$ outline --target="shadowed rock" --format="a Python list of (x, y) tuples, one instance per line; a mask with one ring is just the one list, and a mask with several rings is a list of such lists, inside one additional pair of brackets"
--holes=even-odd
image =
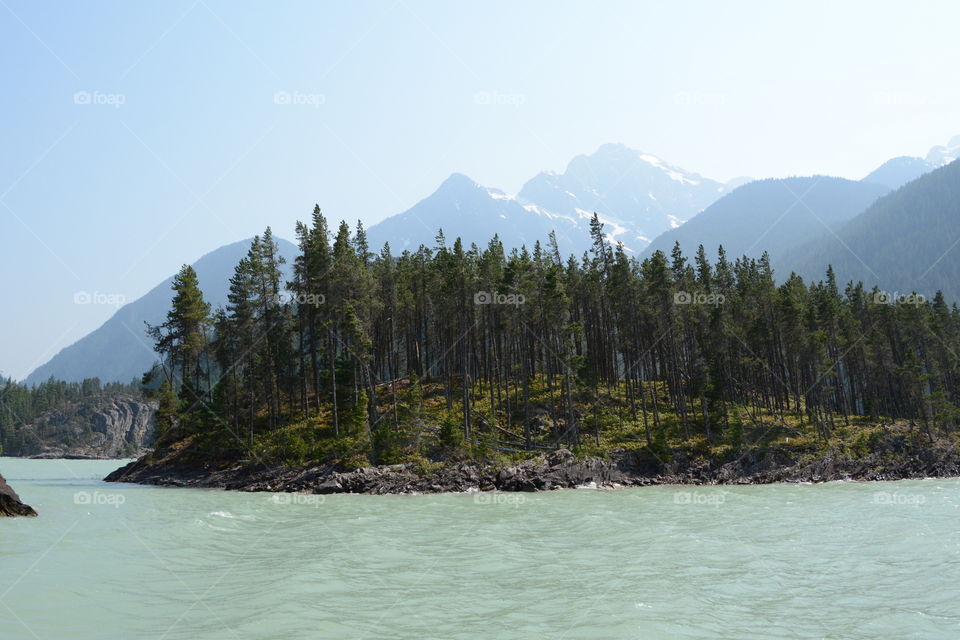
[(0, 517), (26, 516), (30, 517), (34, 517), (38, 515), (35, 510), (31, 507), (22, 503), (18, 495), (6, 482), (2, 475), (0, 475)]

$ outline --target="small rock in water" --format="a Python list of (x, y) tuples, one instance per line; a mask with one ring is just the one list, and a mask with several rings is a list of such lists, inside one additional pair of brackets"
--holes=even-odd
[(2, 475), (0, 475), (0, 517), (6, 516), (11, 517), (18, 516), (35, 517), (39, 514), (31, 507), (22, 503), (19, 497), (13, 489), (9, 487)]

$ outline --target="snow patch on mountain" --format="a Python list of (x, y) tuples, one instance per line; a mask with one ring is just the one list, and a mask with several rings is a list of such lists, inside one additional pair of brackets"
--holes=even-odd
[(926, 158), (926, 162), (934, 168), (938, 168), (954, 161), (960, 156), (960, 136), (955, 136), (944, 146), (935, 146), (929, 152)]
[(662, 170), (668, 176), (672, 179), (679, 182), (694, 185), (699, 184), (699, 181), (690, 178), (681, 171), (664, 163), (661, 159), (649, 154), (642, 154), (638, 157), (649, 164)]

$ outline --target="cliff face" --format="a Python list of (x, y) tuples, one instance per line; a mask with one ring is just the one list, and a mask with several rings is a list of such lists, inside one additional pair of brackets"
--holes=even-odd
[(35, 510), (29, 506), (22, 503), (19, 497), (13, 489), (9, 487), (2, 475), (0, 475), (0, 517), (25, 516), (34, 517), (38, 515)]
[(67, 405), (41, 415), (33, 424), (22, 430), (19, 448), (6, 451), (8, 455), (49, 458), (68, 457), (101, 458), (114, 458), (138, 455), (153, 443), (155, 405), (128, 395), (119, 394), (98, 396)]

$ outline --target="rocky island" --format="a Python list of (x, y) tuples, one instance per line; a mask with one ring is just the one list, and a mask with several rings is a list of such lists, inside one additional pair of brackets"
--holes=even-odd
[(383, 493), (491, 490), (520, 491), (586, 486), (874, 480), (957, 475), (960, 437), (960, 311), (942, 296), (893, 300), (856, 282), (841, 288), (831, 267), (824, 264), (826, 279), (808, 282), (795, 275), (778, 284), (768, 255), (731, 259), (720, 249), (713, 264), (702, 246), (688, 259), (680, 246), (639, 259), (612, 245), (597, 214), (590, 219), (590, 252), (566, 259), (553, 236), (529, 250), (507, 252), (496, 235), (483, 249), (437, 235), (436, 245), (394, 256), (388, 246), (373, 254), (365, 230), (342, 221), (334, 233), (317, 205), (308, 224), (297, 224), (298, 244), (290, 282), (281, 274), (282, 255), (269, 227), (252, 241), (229, 281), (229, 306), (214, 311), (206, 300), (196, 271), (186, 264), (174, 278), (167, 321), (149, 330), (161, 366), (146, 377), (158, 403), (156, 451), (111, 475), (110, 480), (245, 490)]

